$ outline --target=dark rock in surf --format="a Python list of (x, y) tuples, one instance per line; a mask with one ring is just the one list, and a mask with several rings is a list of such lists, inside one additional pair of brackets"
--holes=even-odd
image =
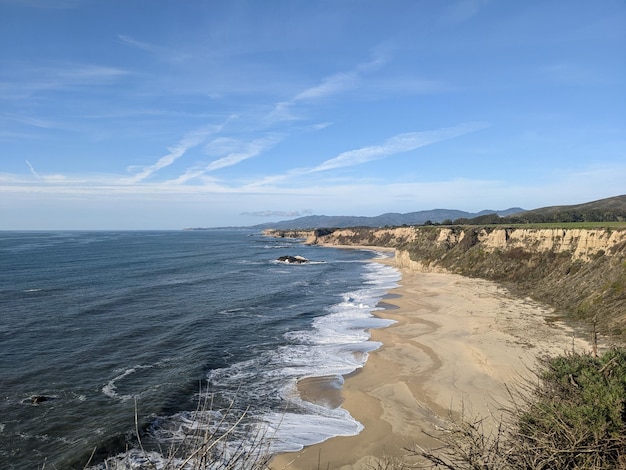
[(49, 401), (54, 397), (52, 397), (44, 395), (34, 395), (30, 397), (24, 400), (23, 399), (23, 403), (32, 404), (38, 404)]
[(310, 261), (309, 260), (301, 256), (293, 256), (287, 255), (289, 256), (282, 256), (277, 259), (277, 261), (278, 261), (290, 264), (302, 264), (307, 263)]

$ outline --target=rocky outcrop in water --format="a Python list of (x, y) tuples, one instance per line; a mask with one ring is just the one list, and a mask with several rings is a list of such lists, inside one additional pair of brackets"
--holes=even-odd
[(282, 262), (289, 264), (304, 264), (309, 262), (310, 261), (306, 258), (301, 256), (291, 256), (287, 255), (289, 256), (282, 256), (277, 259), (277, 261)]

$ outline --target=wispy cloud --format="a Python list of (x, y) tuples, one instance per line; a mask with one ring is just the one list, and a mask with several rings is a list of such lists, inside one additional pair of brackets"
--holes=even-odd
[(127, 184), (134, 184), (143, 181), (162, 169), (172, 164), (189, 150), (199, 145), (205, 141), (207, 137), (221, 130), (224, 125), (212, 125), (205, 128), (191, 132), (185, 135), (175, 146), (168, 148), (169, 153), (161, 157), (158, 161), (151, 165), (144, 168), (138, 173), (129, 178), (125, 178), (124, 181)]
[[(190, 168), (183, 174), (177, 178), (167, 182), (174, 184), (182, 184), (202, 176), (209, 172), (235, 165), (243, 161), (256, 156), (273, 146), (281, 139), (276, 135), (270, 135), (248, 142), (242, 142), (231, 139), (216, 139), (211, 148), (215, 151), (216, 148), (221, 148), (226, 155), (218, 159), (211, 162), (203, 167)], [(231, 150), (227, 150), (227, 146), (230, 146)]]
[(242, 150), (230, 153), (223, 157), (210, 163), (210, 164), (206, 166), (205, 171), (212, 171), (234, 165), (252, 157), (256, 156), (268, 148), (274, 145), (279, 140), (277, 136), (269, 136), (257, 139), (256, 139), (251, 142), (246, 144)]
[(457, 24), (465, 22), (477, 15), (480, 10), (488, 4), (491, 0), (460, 0), (448, 6), (445, 10), (442, 19), (444, 23)]
[(122, 34), (118, 34), (118, 39), (122, 42), (133, 47), (150, 53), (157, 57), (157, 58), (174, 62), (178, 62), (184, 60), (189, 57), (189, 54), (184, 54), (169, 48), (138, 40), (127, 35)]
[(41, 177), (34, 168), (32, 164), (27, 160), (25, 160), (27, 165), (28, 166), (31, 173), (34, 177), (40, 180), (42, 179)]
[(107, 81), (118, 78), (129, 73), (128, 71), (118, 68), (98, 65), (82, 64), (73, 64), (75, 65), (61, 66), (45, 70), (48, 76), (59, 81), (72, 84), (89, 84), (95, 81)]
[[(36, 170), (29, 160), (25, 160), (31, 174), (33, 176), (39, 181), (43, 182), (47, 184), (63, 184), (69, 182), (68, 178), (64, 175), (56, 174), (45, 174), (43, 175), (36, 171)], [(24, 182), (30, 183), (28, 180)], [(19, 180), (13, 180), (17, 182)]]
[(57, 123), (50, 121), (36, 118), (24, 115), (12, 114), (4, 114), (0, 115), (0, 119), (14, 122), (28, 126), (33, 127), (45, 129), (50, 129), (58, 127)]
[(250, 186), (266, 185), (294, 177), (313, 173), (322, 172), (344, 167), (348, 167), (363, 164), (375, 160), (383, 159), (396, 154), (408, 152), (422, 147), (470, 133), (489, 127), (489, 124), (481, 122), (471, 122), (448, 128), (399, 134), (388, 139), (381, 145), (369, 146), (344, 152), (333, 158), (329, 159), (314, 167), (294, 169), (284, 174), (266, 177)]
[(338, 93), (353, 86), (358, 77), (357, 72), (352, 72), (348, 73), (338, 73), (322, 80), (320, 84), (309, 88), (297, 94), (289, 103), (293, 103), (301, 101), (318, 99)]
[(345, 91), (354, 88), (364, 74), (371, 72), (379, 68), (388, 60), (383, 55), (377, 55), (373, 60), (357, 65), (352, 71), (337, 73), (324, 78), (319, 83), (300, 92), (288, 100), (277, 103), (270, 117), (274, 120), (290, 120), (298, 118), (292, 112), (292, 108), (299, 103), (316, 101)]
[(544, 76), (556, 82), (567, 84), (580, 85), (593, 85), (602, 84), (603, 81), (601, 76), (596, 70), (571, 63), (557, 63), (540, 68), (540, 73)]
[[(58, 205), (54, 215), (66, 214), (68, 200), (80, 203), (89, 211), (94, 202), (110, 204), (114, 201), (124, 201), (124, 206), (140, 220), (146, 207), (152, 205), (164, 220), (176, 220), (183, 207), (203, 207), (196, 215), (200, 221), (206, 216), (206, 203), (228, 208), (229, 214), (241, 214), (242, 208), (249, 208), (247, 215), (260, 217), (292, 212), (266, 210), (267, 207), (284, 207), (286, 201), (293, 207), (317, 207), (316, 212), (328, 215), (346, 213), (357, 215), (375, 215), (388, 211), (391, 206), (400, 213), (436, 207), (446, 207), (465, 210), (500, 209), (517, 205), (529, 209), (547, 205), (580, 203), (623, 193), (623, 182), (626, 178), (626, 165), (619, 163), (587, 167), (575, 172), (551, 173), (548, 178), (513, 181), (507, 179), (449, 178), (444, 175), (437, 181), (398, 182), (391, 179), (369, 183), (358, 179), (334, 185), (321, 184), (318, 180), (312, 185), (296, 184), (279, 187), (231, 187), (219, 185), (172, 185), (161, 182), (130, 185), (120, 184), (118, 175), (75, 176), (56, 181), (42, 174), (44, 181), (35, 180), (29, 175), (0, 174), (0, 201), (20, 201), (36, 215), (40, 207), (39, 200), (47, 200), (46, 208)], [(30, 205), (29, 200), (38, 201)], [(1, 218), (0, 224), (7, 222)]]
[(65, 63), (60, 63), (52, 66), (31, 66), (9, 71), (13, 75), (9, 80), (0, 84), (0, 89), (5, 99), (22, 99), (39, 92), (63, 90), (62, 91), (72, 90), (79, 87), (93, 87), (106, 85), (114, 83), (130, 73), (126, 70), (107, 66), (87, 64)]
[(127, 44), (143, 50), (153, 51), (157, 48), (154, 45), (139, 41), (128, 36), (127, 35), (119, 34), (118, 39)]
[(358, 149), (345, 152), (334, 158), (330, 159), (315, 167), (310, 169), (309, 172), (314, 172), (325, 171), (337, 168), (362, 164), (370, 161), (388, 157), (389, 156), (414, 150), (421, 147), (479, 130), (487, 127), (487, 123), (470, 123), (452, 127), (429, 131), (405, 133), (394, 136), (387, 140), (381, 145), (365, 147)]
[(314, 130), (317, 131), (324, 129), (333, 125), (333, 123), (331, 122), (324, 122), (316, 124), (310, 127)]

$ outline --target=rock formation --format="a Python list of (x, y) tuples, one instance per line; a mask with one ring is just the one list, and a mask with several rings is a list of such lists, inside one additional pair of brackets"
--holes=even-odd
[(302, 264), (307, 263), (310, 261), (308, 259), (301, 256), (292, 256), (288, 255), (286, 256), (282, 256), (277, 259), (277, 261), (286, 263), (291, 264)]

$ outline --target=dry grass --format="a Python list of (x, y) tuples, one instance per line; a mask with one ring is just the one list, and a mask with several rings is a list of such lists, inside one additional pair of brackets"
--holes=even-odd
[(422, 468), (481, 470), (600, 469), (626, 469), (626, 350), (615, 348), (600, 357), (590, 354), (571, 354), (546, 360), (537, 375), (537, 382), (524, 382), (515, 394), (511, 393), (513, 405), (503, 408), (493, 432), (486, 433), (483, 419), (450, 421), (449, 427), (437, 437), (442, 446), (431, 450), (419, 449), (414, 452), (429, 463)]
[(135, 430), (139, 448), (130, 450), (121, 457), (109, 458), (99, 465), (88, 468), (102, 470), (267, 470), (272, 457), (268, 449), (273, 436), (268, 436), (265, 427), (247, 422), (248, 409), (240, 412), (232, 423), (235, 413), (232, 403), (224, 413), (213, 413), (213, 397), (204, 395), (187, 421), (182, 438), (169, 438), (169, 444), (160, 444), (158, 451), (146, 449), (142, 441), (137, 408), (135, 404)]

